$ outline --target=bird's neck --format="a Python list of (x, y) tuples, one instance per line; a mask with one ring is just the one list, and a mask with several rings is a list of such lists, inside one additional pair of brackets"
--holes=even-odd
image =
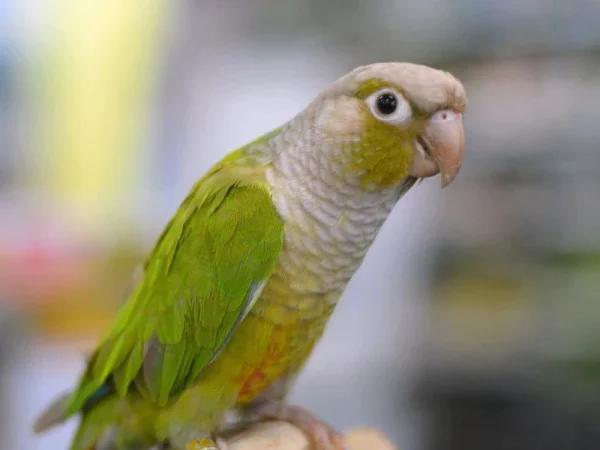
[[(266, 174), (267, 181), (272, 190), (275, 205), (285, 224), (285, 244), (279, 267), (295, 291), (310, 294), (328, 295), (329, 301), (336, 301), (359, 266), (380, 229), (399, 198), (413, 183), (409, 183), (385, 190), (367, 191), (354, 183), (344, 181), (339, 167), (327, 160), (320, 159), (337, 152), (334, 148), (325, 149), (317, 147), (310, 135), (310, 126), (296, 126), (283, 129), (275, 139), (271, 148), (280, 150), (273, 152)], [(335, 142), (320, 142), (319, 145), (335, 145)]]

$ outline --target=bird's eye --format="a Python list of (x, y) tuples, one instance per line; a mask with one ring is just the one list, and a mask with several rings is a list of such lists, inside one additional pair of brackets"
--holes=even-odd
[(380, 120), (395, 124), (399, 124), (404, 122), (412, 116), (412, 110), (409, 103), (404, 98), (401, 94), (392, 89), (386, 88), (370, 95), (367, 99), (367, 103), (369, 106), (373, 115)]
[(398, 102), (396, 96), (391, 93), (387, 92), (380, 95), (377, 100), (377, 107), (379, 112), (384, 115), (389, 115), (396, 111), (397, 106)]

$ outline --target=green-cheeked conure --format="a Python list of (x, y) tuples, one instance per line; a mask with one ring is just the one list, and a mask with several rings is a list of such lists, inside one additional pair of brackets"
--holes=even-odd
[(39, 432), (78, 414), (82, 419), (71, 445), (72, 450), (104, 449), (145, 450), (161, 444), (176, 449), (216, 449), (225, 445), (218, 435), (227, 425), (227, 418), (234, 412), (241, 423), (274, 419), (288, 420), (307, 433), (318, 450), (345, 448), (340, 434), (304, 409), (285, 403), (286, 394), (320, 337), (343, 292), (397, 201), (419, 180), (440, 173), (442, 187), (449, 185), (460, 169), (465, 145), (462, 118), (467, 99), (463, 86), (452, 74), (421, 65), (391, 62), (361, 66), (336, 81), (286, 124), (224, 157), (195, 184), (159, 238), (144, 265), (143, 276), (95, 348), (75, 389), (55, 402), (34, 424)]

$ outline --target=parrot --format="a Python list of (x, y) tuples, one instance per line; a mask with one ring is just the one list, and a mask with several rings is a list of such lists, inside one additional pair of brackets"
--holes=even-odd
[(37, 434), (77, 416), (81, 419), (70, 445), (70, 450), (142, 450), (161, 447), (179, 450), (226, 450), (223, 434), (237, 425), (274, 420), (288, 421), (305, 433), (316, 450), (340, 450), (346, 448), (342, 434), (307, 409), (286, 400), (349, 283), (398, 200), (417, 183), (439, 174), (443, 189), (454, 180), (462, 164), (465, 147), (463, 116), (467, 101), (464, 85), (448, 71), (409, 62), (377, 62), (360, 66), (340, 77), (288, 122), (240, 148), (229, 152), (195, 183), (146, 256), (136, 284), (86, 360), (85, 368), (73, 390), (62, 395), (40, 415), (33, 427)]

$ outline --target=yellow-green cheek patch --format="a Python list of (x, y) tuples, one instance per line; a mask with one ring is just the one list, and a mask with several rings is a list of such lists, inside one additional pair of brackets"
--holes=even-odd
[(361, 184), (364, 188), (375, 187), (375, 189), (384, 189), (393, 187), (408, 175), (409, 168), (413, 158), (413, 141), (415, 134), (408, 128), (403, 128), (385, 123), (373, 117), (370, 112), (365, 111), (363, 119), (363, 133), (361, 141), (351, 144), (351, 156), (348, 169), (351, 175), (360, 177)]

